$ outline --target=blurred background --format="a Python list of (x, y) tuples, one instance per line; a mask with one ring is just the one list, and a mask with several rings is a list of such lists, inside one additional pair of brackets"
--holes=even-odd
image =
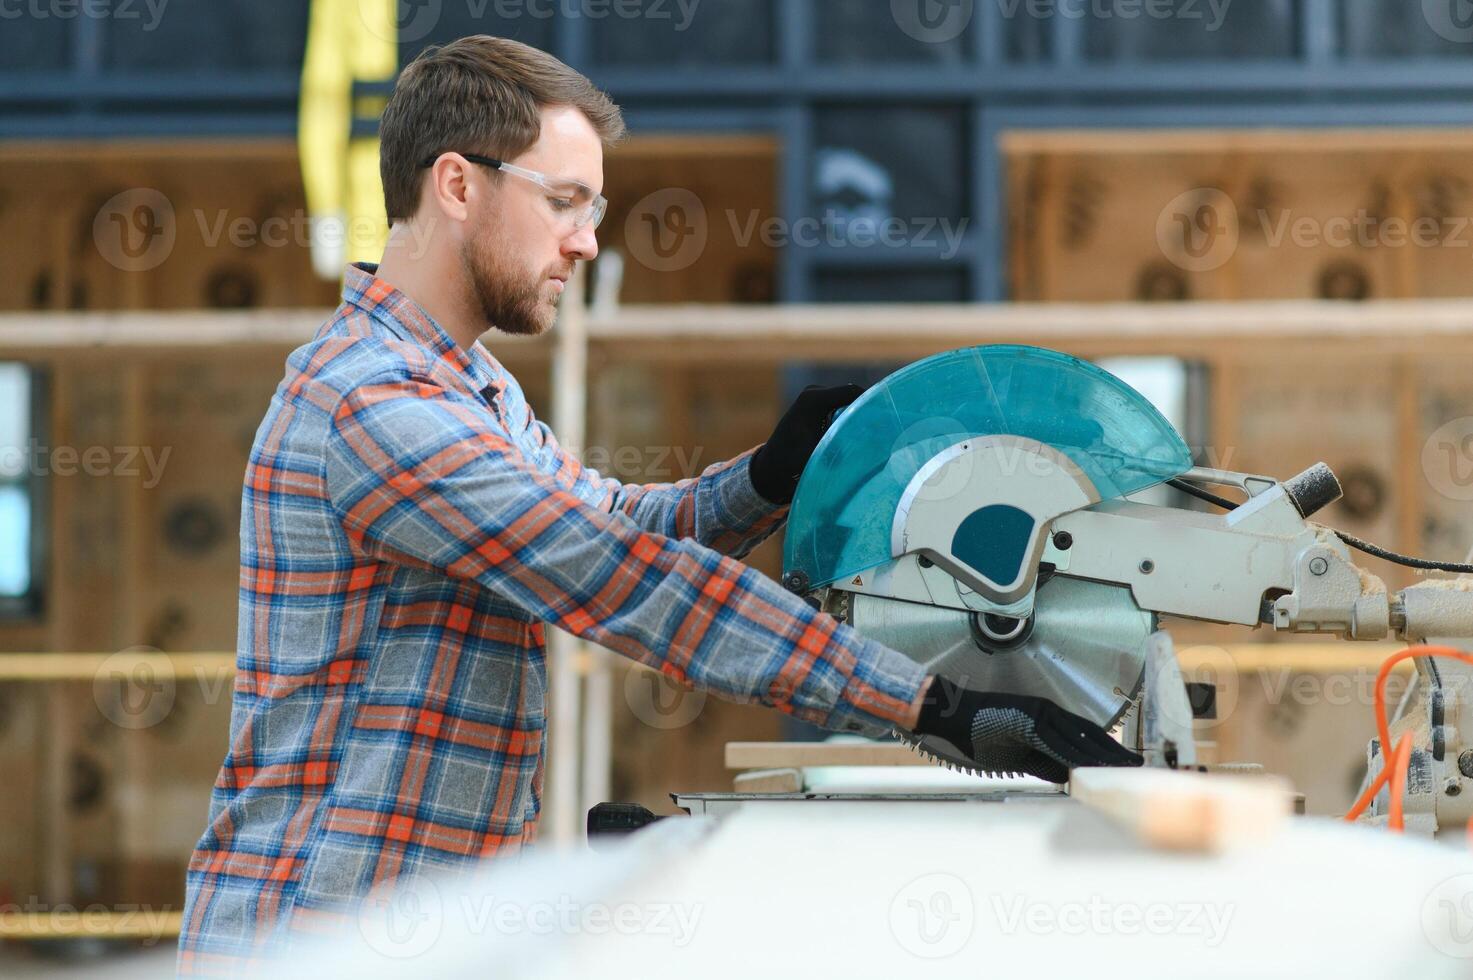
[[(1461, 561), (1473, 545), (1473, 277), (1473, 14), (1458, 0), (209, 0), (0, 0), (0, 724), (0, 963), (46, 973), (68, 955), (174, 942), (187, 863), (226, 744), (234, 652), (241, 472), (285, 357), (332, 311), (343, 261), (378, 258), (384, 216), (374, 161), (377, 118), (398, 70), (426, 46), (473, 33), (511, 37), (559, 55), (623, 105), (634, 138), (607, 157), (602, 253), (553, 337), (485, 339), (546, 418), (600, 470), (630, 482), (673, 481), (760, 443), (791, 396), (811, 381), (873, 380), (924, 354), (980, 342), (1032, 342), (1098, 360), (1144, 391), (1179, 427), (1203, 464), (1285, 478), (1324, 459), (1347, 486), (1323, 521), (1402, 552)], [(555, 720), (546, 835), (574, 840), (587, 805), (614, 798), (670, 812), (669, 791), (730, 788), (724, 742), (815, 736), (776, 713), (683, 693), (602, 653), (559, 642), (555, 684), (574, 685), (576, 716)], [(1362, 775), (1377, 651), (1277, 642), (1265, 634), (1172, 623), (1190, 669), (1220, 685), (1218, 716), (1200, 733), (1220, 761), (1255, 760), (1294, 779), (1313, 814), (1343, 811)], [(772, 540), (751, 561), (776, 577), (782, 542)], [(1370, 564), (1398, 588), (1407, 571)]]

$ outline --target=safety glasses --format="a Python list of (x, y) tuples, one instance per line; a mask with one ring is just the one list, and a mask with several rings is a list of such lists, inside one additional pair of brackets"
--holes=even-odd
[[(549, 205), (559, 219), (569, 222), (575, 231), (590, 226), (596, 229), (602, 221), (607, 209), (607, 199), (579, 181), (551, 176), (540, 172), (516, 166), (494, 158), (476, 154), (462, 153), (463, 157), (470, 162), (513, 175), (538, 185), (547, 192)], [(437, 154), (420, 163), (420, 169), (431, 168), (442, 154)]]

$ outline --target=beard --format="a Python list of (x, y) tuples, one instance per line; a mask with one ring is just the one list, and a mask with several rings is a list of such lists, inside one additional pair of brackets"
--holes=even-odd
[(496, 236), (492, 228), (463, 243), (460, 256), (463, 270), (489, 326), (511, 335), (536, 336), (548, 331), (555, 324), (557, 304), (560, 294), (554, 293), (550, 299), (544, 294), (553, 269), (533, 277), (514, 264), (504, 250), (497, 249), (491, 243)]

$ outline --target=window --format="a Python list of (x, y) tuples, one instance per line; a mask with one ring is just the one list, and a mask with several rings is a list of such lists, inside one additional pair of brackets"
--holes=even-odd
[(515, 40), (544, 51), (553, 52), (558, 8), (557, 4), (473, 2), (454, 0), (441, 4), (432, 4), (421, 1), (400, 3), (400, 21), (399, 63), (402, 70), (427, 46), (444, 44), (462, 37), (485, 34)]
[(55, 17), (15, 16), (0, 19), (0, 73), (32, 71), (62, 71), (68, 69), (71, 55), (71, 21)]
[(898, 219), (915, 238), (907, 241), (912, 250), (929, 243), (935, 245), (939, 258), (948, 258), (945, 231), (964, 232), (968, 216), (966, 126), (962, 109), (949, 106), (837, 106), (817, 111), (812, 195), (817, 216), (829, 215), (845, 225), (864, 223), (867, 231)]
[(1018, 15), (1003, 18), (1003, 46), (1006, 60), (1015, 63), (1045, 63), (1053, 57), (1051, 19)]
[(102, 19), (102, 56), (105, 68), (122, 72), (208, 70), (213, 73), (236, 71), (259, 72), (300, 72), (306, 43), (309, 3), (305, 0), (192, 0), (174, 0), (166, 5), (140, 2), (125, 8), (119, 4), (114, 15)]
[(958, 303), (968, 301), (968, 284), (966, 269), (941, 269), (907, 270), (862, 268), (858, 269), (829, 269), (814, 273), (814, 301), (825, 303)]
[(40, 585), (37, 559), (39, 544), (35, 534), (36, 512), (33, 469), (30, 451), (34, 438), (34, 408), (37, 388), (33, 373), (25, 365), (0, 362), (0, 616), (27, 615), (36, 611)]
[[(1291, 58), (1295, 55), (1298, 23), (1294, 0), (1255, 0), (1250, 4), (1171, 4), (1157, 8), (1145, 4), (1133, 15), (1125, 15), (1126, 6), (1099, 8), (1113, 13), (1109, 16), (1096, 15), (1077, 22), (1082, 32), (1082, 49), (1087, 60), (1121, 62), (1152, 61), (1183, 61), (1197, 59)], [(1407, 7), (1405, 0), (1392, 0)]]
[(870, 0), (821, 0), (814, 9), (814, 30), (818, 61), (831, 64), (856, 65), (887, 63), (946, 65), (963, 63), (967, 58), (967, 31), (942, 27), (935, 38), (929, 38), (913, 24), (907, 32), (897, 20), (906, 9)]
[[(1206, 373), (1200, 364), (1192, 364), (1172, 357), (1114, 357), (1097, 360), (1097, 365), (1119, 378), (1147, 399), (1180, 433), (1201, 465), (1217, 468), (1222, 465), (1206, 442), (1208, 438), (1206, 412)], [(1135, 501), (1192, 509), (1199, 504), (1184, 493), (1163, 485), (1150, 488), (1132, 496)]]
[(608, 65), (641, 65), (661, 69), (670, 66), (693, 67), (765, 64), (775, 61), (774, 20), (774, 0), (722, 0), (718, 3), (610, 5), (607, 16), (589, 20), (593, 55), (598, 63)]
[(1469, 24), (1461, 0), (1435, 4), (1412, 3), (1407, 0), (1357, 0), (1339, 7), (1343, 51), (1349, 57), (1460, 57), (1473, 53), (1473, 24)]

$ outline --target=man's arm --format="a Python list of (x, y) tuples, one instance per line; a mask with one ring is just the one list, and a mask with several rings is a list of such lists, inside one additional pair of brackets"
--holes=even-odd
[(570, 477), (574, 493), (609, 513), (623, 513), (641, 529), (677, 539), (691, 539), (722, 554), (740, 559), (782, 526), (788, 507), (771, 504), (754, 490), (748, 467), (755, 450), (706, 467), (699, 476), (665, 484), (628, 484), (604, 476), (584, 465), (560, 445), (551, 429), (527, 409), (526, 426), (533, 442), (557, 459), (557, 471)]
[(482, 407), (462, 396), (413, 379), (396, 377), (357, 387), (337, 404), (326, 451), (328, 489), (345, 533), (366, 558), (411, 565), (478, 582), (524, 608), (528, 614), (726, 698), (761, 702), (828, 728), (874, 732), (892, 724), (914, 725), (923, 691), (924, 670), (910, 659), (862, 637), (783, 590), (760, 573), (692, 541), (642, 530), (627, 513), (592, 506), (528, 462), (505, 433), (492, 427)]
[(574, 493), (597, 502), (604, 510), (625, 512), (642, 528), (677, 538), (691, 538), (730, 557), (743, 557), (781, 525), (802, 473), (834, 413), (849, 405), (862, 393), (856, 384), (831, 387), (809, 386), (795, 399), (763, 446), (707, 468), (700, 477), (671, 484), (631, 485), (600, 477), (562, 450), (549, 427), (537, 420), (528, 406), (522, 425), (540, 451), (550, 455), (560, 476), (568, 474)]

